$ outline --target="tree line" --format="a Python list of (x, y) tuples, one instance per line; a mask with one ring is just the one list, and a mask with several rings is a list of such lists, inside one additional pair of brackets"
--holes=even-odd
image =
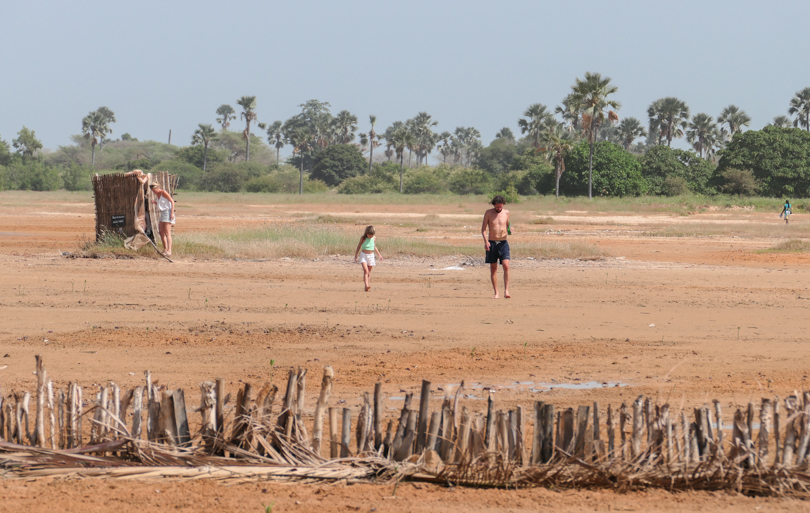
[[(570, 93), (553, 109), (541, 103), (531, 104), (517, 121), (519, 140), (508, 126), (500, 130), (489, 145), (482, 144), (480, 132), (473, 127), (458, 127), (453, 131), (438, 131), (439, 122), (426, 112), (418, 112), (413, 118), (395, 122), (378, 133), (376, 116), (370, 114), (366, 131), (361, 132), (357, 116), (345, 109), (333, 114), (329, 103), (313, 99), (300, 105), (301, 112), (284, 121), (260, 122), (256, 96), (243, 96), (235, 102), (240, 111), (225, 103), (215, 110), (217, 125), (200, 123), (192, 136), (190, 146), (179, 148), (150, 141), (142, 142), (124, 133), (119, 140), (109, 140), (116, 114), (104, 106), (82, 118), (80, 135), (73, 136), (74, 144), (45, 155), (34, 132), (24, 126), (12, 143), (16, 153), (0, 137), (0, 188), (88, 188), (89, 173), (157, 167), (181, 174), (181, 183), (200, 190), (292, 192), (292, 169), (297, 171), (297, 193), (337, 187), (340, 192), (474, 192), (489, 188), (537, 193), (604, 195), (735, 192), (739, 193), (790, 194), (809, 189), (805, 185), (806, 132), (810, 132), (810, 87), (797, 92), (788, 104), (788, 116), (776, 116), (765, 130), (750, 131), (751, 118), (737, 105), (728, 105), (715, 117), (707, 113), (692, 114), (685, 101), (671, 96), (650, 103), (646, 127), (635, 117), (620, 118), (621, 103), (616, 99), (618, 88), (600, 73), (587, 73), (573, 83)], [(761, 153), (742, 147), (770, 138), (772, 147), (787, 153), (762, 161)], [(693, 151), (671, 149), (673, 139), (686, 138)], [(290, 145), (293, 155), (281, 164), (280, 150)], [(243, 122), (241, 132), (230, 131), (230, 125)], [(793, 174), (777, 166), (793, 165)], [(436, 166), (430, 166), (429, 157), (435, 152)], [(97, 145), (101, 162), (97, 165)]]

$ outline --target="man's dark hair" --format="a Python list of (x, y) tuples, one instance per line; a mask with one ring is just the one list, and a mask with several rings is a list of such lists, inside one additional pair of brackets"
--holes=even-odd
[(501, 195), (497, 195), (492, 199), (491, 203), (493, 206), (499, 203), (504, 204), (506, 203), (505, 198)]

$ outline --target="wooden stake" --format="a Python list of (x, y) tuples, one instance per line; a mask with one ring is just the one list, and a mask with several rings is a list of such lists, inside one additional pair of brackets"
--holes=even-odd
[(584, 459), (586, 455), (586, 435), (588, 430), (590, 406), (579, 406), (577, 414), (577, 429), (574, 453), (575, 453), (577, 457)]
[(43, 363), (42, 355), (35, 355), (37, 379), (37, 392), (36, 413), (35, 424), (34, 445), (41, 447), (45, 447), (44, 410), (46, 394), (45, 383), (46, 385), (46, 378)]
[(515, 410), (508, 410), (508, 429), (507, 433), (508, 453), (508, 457), (510, 461), (515, 461), (516, 448), (517, 428), (517, 418)]
[(553, 437), (554, 421), (554, 404), (545, 404), (543, 408), (543, 423), (542, 425), (544, 433), (540, 459), (541, 463), (550, 463), (554, 454), (554, 441)]
[(687, 469), (689, 468), (689, 464), (691, 461), (691, 456), (690, 454), (691, 450), (690, 429), (685, 412), (681, 411), (681, 432), (683, 440), (683, 461)]
[[(666, 438), (666, 446), (667, 462), (671, 465), (675, 464), (674, 459), (673, 434), (673, 430), (672, 419), (667, 415), (665, 420)], [(669, 406), (665, 405), (667, 409), (667, 414)]]
[(176, 389), (172, 395), (175, 421), (175, 426), (177, 430), (177, 445), (184, 446), (191, 443), (191, 439), (183, 389)]
[(339, 457), (340, 451), (340, 442), (338, 436), (338, 409), (330, 406), (329, 411), (329, 422), (330, 456), (331, 459), (335, 459)]
[(305, 396), (306, 380), (307, 368), (301, 369), (300, 366), (298, 370), (297, 385), (297, 391), (296, 396), (297, 402), (295, 412), (296, 416), (304, 415), (304, 406)]
[(213, 381), (204, 381), (200, 383), (201, 397), (200, 414), (201, 412), (201, 432), (205, 445), (206, 450), (209, 454), (213, 452), (214, 442), (217, 433), (216, 410), (216, 383)]
[(376, 382), (374, 390), (374, 450), (379, 451), (383, 442), (382, 423), (382, 418), (384, 414), (382, 403), (382, 383)]
[(517, 422), (516, 431), (516, 458), (519, 465), (524, 466), (526, 465), (526, 460), (524, 435), (525, 429), (524, 411), (522, 406), (518, 405), (516, 408), (516, 418)]
[(498, 418), (498, 438), (500, 447), (500, 451), (505, 461), (510, 461), (511, 457), (509, 450), (509, 427), (508, 414), (500, 410), (497, 412)]
[(642, 416), (643, 396), (639, 396), (633, 404), (632, 447), (632, 458), (635, 459), (640, 457), (642, 453), (642, 439), (643, 421)]
[(488, 399), (486, 419), (486, 423), (484, 441), (485, 446), (488, 451), (494, 450), (493, 442), (494, 402), (491, 390), (488, 390)]
[(628, 455), (626, 435), (626, 424), (629, 417), (627, 410), (626, 404), (622, 403), (620, 407), (620, 413), (619, 417), (620, 427), (621, 449), (621, 454), (622, 460), (628, 460)]
[(531, 466), (535, 466), (539, 464), (541, 459), (541, 454), (543, 443), (544, 433), (543, 424), (544, 420), (543, 415), (543, 408), (545, 404), (543, 401), (534, 401), (534, 429), (532, 443), (531, 457), (529, 462)]
[(143, 388), (139, 386), (134, 389), (133, 400), (133, 414), (131, 435), (136, 439), (140, 439), (142, 434), (142, 420), (143, 398)]
[(786, 411), (786, 432), (783, 450), (782, 461), (783, 466), (788, 467), (792, 467), (793, 463), (796, 439), (795, 424), (794, 419), (791, 418), (796, 406), (796, 396), (790, 396), (785, 401)]
[(156, 437), (157, 441), (165, 443), (169, 445), (177, 445), (178, 435), (174, 411), (173, 394), (172, 390), (163, 389), (161, 392), (160, 411), (158, 417), (158, 421)]
[(723, 448), (724, 436), (723, 424), (722, 413), (722, 408), (719, 400), (715, 399), (713, 402), (715, 410), (715, 414), (717, 426), (716, 430), (717, 434), (717, 445), (719, 450), (719, 454), (724, 454)]
[(340, 457), (342, 458), (349, 457), (351, 454), (349, 450), (349, 446), (351, 437), (351, 410), (348, 408), (343, 408), (342, 423), (341, 444)]
[[(53, 382), (48, 379), (46, 388), (47, 392), (47, 398), (50, 421), (50, 432), (51, 448), (55, 450), (58, 449), (56, 431), (56, 413), (54, 409), (54, 399)], [(2, 429), (0, 427), (0, 434), (2, 433)]]
[(780, 458), (781, 454), (780, 439), (780, 422), (779, 401), (779, 397), (774, 397), (773, 403), (773, 419), (774, 423), (773, 426), (774, 430), (775, 448), (775, 455), (774, 466), (777, 466), (781, 460)]
[(333, 384), (334, 374), (334, 369), (330, 366), (325, 366), (323, 372), (322, 385), (319, 398), (316, 406), (313, 429), (313, 451), (320, 456), (321, 453), (323, 430), (323, 415), (330, 397)]
[(406, 393), (403, 406), (400, 417), (399, 423), (393, 441), (393, 452), (395, 455), (398, 451), (402, 442), (407, 426), (412, 398), (413, 393)]
[(391, 459), (393, 456), (392, 450), (393, 442), (393, 421), (389, 420), (387, 423), (386, 433), (385, 437), (383, 441), (383, 455), (387, 458)]
[(426, 444), (426, 450), (433, 450), (438, 452), (437, 447), (438, 438), (439, 430), (441, 426), (441, 419), (442, 415), (440, 411), (437, 411), (432, 413), (429, 426), (429, 431)]
[(420, 454), (425, 450), (428, 426), (430, 394), (431, 382), (423, 379), (420, 394), (420, 402), (415, 453)]
[(215, 382), (216, 384), (216, 403), (215, 408), (216, 424), (217, 434), (224, 435), (224, 409), (225, 387), (224, 378), (216, 378)]
[(770, 399), (762, 398), (760, 414), (760, 427), (758, 435), (758, 452), (757, 456), (759, 464), (763, 466), (767, 464), (769, 446), (769, 435), (772, 428), (773, 407)]
[(395, 461), (403, 461), (408, 458), (413, 454), (413, 447), (416, 434), (418, 413), (414, 410), (410, 410), (408, 415), (407, 426), (400, 445), (396, 451), (394, 457)]
[(83, 420), (82, 409), (84, 404), (83, 401), (83, 388), (77, 384), (76, 386), (77, 408), (77, 432), (75, 440), (76, 444), (76, 447), (81, 447), (83, 444)]
[(58, 428), (59, 434), (58, 445), (59, 449), (67, 449), (66, 434), (66, 430), (67, 428), (65, 420), (66, 410), (65, 404), (66, 398), (63, 390), (59, 390), (58, 393), (57, 405), (58, 411)]
[(471, 423), (471, 417), (468, 412), (466, 407), (462, 407), (462, 415), (458, 440), (459, 440), (456, 450), (455, 462), (460, 463), (469, 462), (470, 431)]
[(367, 435), (368, 429), (367, 422), (367, 418), (369, 411), (369, 397), (368, 392), (364, 392), (364, 401), (359, 414), (356, 426), (356, 439), (357, 455), (361, 454), (364, 450), (367, 440)]
[(454, 396), (452, 413), (453, 417), (453, 434), (454, 440), (459, 428), (460, 420), (460, 413), (458, 409), (460, 399), (465, 383), (463, 379)]
[(613, 414), (612, 406), (609, 403), (607, 413), (607, 422), (608, 444), (608, 450), (607, 455), (609, 458), (613, 458), (615, 453), (615, 420)]
[(453, 446), (452, 431), (452, 421), (451, 404), (444, 404), (442, 411), (441, 438), (439, 454), (441, 459), (446, 462), (450, 457), (450, 452)]

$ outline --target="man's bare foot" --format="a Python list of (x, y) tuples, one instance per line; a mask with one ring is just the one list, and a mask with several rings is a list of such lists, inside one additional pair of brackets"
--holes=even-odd
[(508, 299), (509, 298), (511, 298), (511, 295), (507, 292), (505, 292), (504, 297)]
[(365, 286), (365, 291), (368, 292), (369, 292), (371, 288), (372, 287), (368, 286), (366, 288)]
[(493, 299), (499, 299), (499, 295), (500, 294), (496, 293), (495, 294), (493, 297)]

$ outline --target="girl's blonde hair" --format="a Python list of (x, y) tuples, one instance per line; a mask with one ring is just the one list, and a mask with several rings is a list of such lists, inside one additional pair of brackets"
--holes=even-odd
[(371, 226), (367, 226), (364, 233), (364, 237), (367, 238), (372, 238), (375, 234), (376, 233), (375, 229), (373, 225), (369, 225)]

